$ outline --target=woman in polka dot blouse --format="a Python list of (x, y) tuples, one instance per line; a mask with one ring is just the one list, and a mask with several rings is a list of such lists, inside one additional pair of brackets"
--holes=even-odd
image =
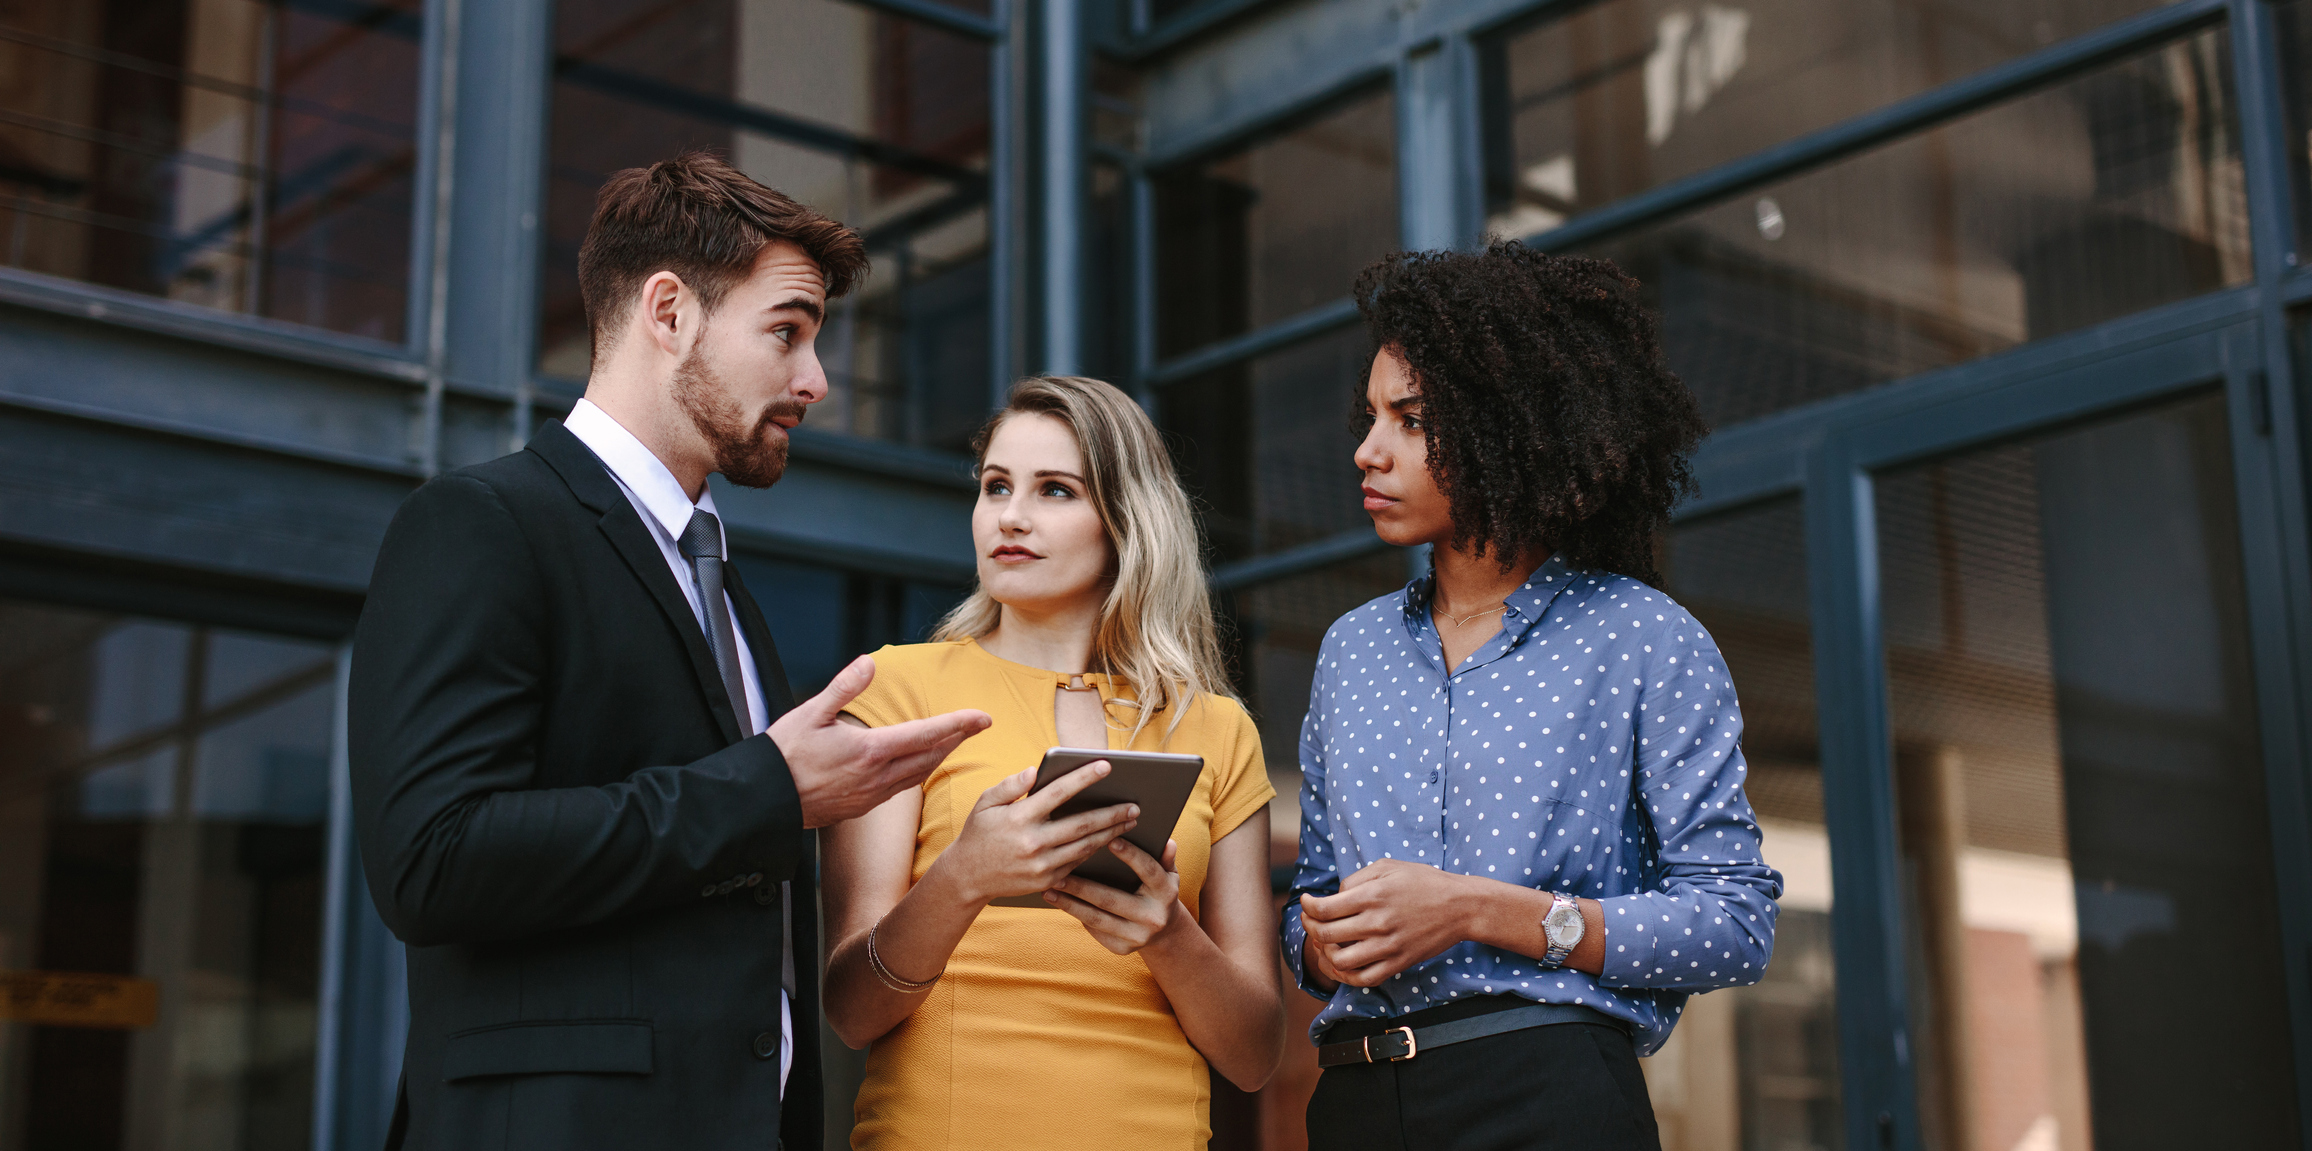
[(1713, 640), (1654, 583), (1653, 537), (1690, 483), (1685, 459), (1704, 429), (1689, 392), (1666, 367), (1636, 284), (1605, 261), (1545, 255), (1508, 242), (1483, 252), (1401, 254), (1365, 270), (1356, 295), (1377, 349), (1360, 404), (1365, 507), (1386, 542), (1432, 546), (1432, 574), (1342, 616), (1323, 639), (1299, 748), (1304, 777), (1300, 857), (1282, 928), (1285, 957), (1306, 991), (1328, 1002), (1311, 1029), (1325, 1070), (1308, 1112), (1311, 1148), (1659, 1148), (1637, 1057), (1662, 1045), (1691, 993), (1757, 982), (1771, 953), (1780, 876), (1761, 862), (1759, 834), (1745, 793), (1737, 696)]

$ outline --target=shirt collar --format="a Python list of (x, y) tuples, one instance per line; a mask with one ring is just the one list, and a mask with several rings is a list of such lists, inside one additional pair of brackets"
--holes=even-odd
[[(1516, 647), (1531, 626), (1540, 621), (1554, 598), (1572, 581), (1576, 573), (1554, 556), (1535, 569), (1526, 582), (1506, 596), (1498, 632), (1450, 673), (1452, 677), (1482, 667)], [(1417, 651), (1438, 669), (1443, 670), (1443, 654), (1429, 614), (1434, 587), (1434, 572), (1412, 580), (1404, 591), (1405, 625)]]
[(662, 526), (668, 536), (679, 539), (695, 510), (716, 511), (711, 489), (704, 489), (695, 506), (666, 465), (626, 428), (589, 400), (580, 398), (564, 421), (564, 427), (587, 446), (643, 509)]
[[(1524, 583), (1505, 598), (1507, 614), (1528, 623), (1538, 620), (1554, 597), (1572, 580), (1576, 573), (1554, 554), (1535, 570)], [(1434, 590), (1434, 572), (1414, 578), (1404, 589), (1404, 611), (1410, 621), (1426, 622)]]

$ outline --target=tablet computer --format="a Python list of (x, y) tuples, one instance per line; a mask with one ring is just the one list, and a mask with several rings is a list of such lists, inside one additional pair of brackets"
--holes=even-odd
[[(1056, 747), (1045, 752), (1031, 795), (1092, 761), (1107, 760), (1112, 772), (1060, 806), (1053, 812), (1054, 819), (1121, 803), (1137, 803), (1142, 810), (1136, 828), (1122, 837), (1160, 861), (1205, 764), (1201, 755)], [(1072, 874), (1127, 891), (1136, 891), (1142, 885), (1137, 875), (1111, 851), (1102, 849), (1077, 866)], [(1052, 909), (1039, 893), (991, 900), (993, 905)]]

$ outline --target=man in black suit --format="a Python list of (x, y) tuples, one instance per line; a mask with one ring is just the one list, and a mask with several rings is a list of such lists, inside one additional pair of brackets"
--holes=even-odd
[(706, 476), (766, 487), (784, 471), (787, 432), (828, 389), (812, 345), (828, 300), (845, 292), (867, 266), (859, 236), (706, 154), (617, 173), (601, 192), (579, 265), (594, 349), (586, 399), (519, 453), (429, 481), (399, 511), (382, 546), (355, 641), (348, 712), (356, 823), (368, 885), (384, 921), (408, 946), (411, 1023), (390, 1146), (420, 1148), (817, 1148), (821, 1143), (814, 828), (859, 815), (922, 779), (988, 717), (973, 711), (870, 730), (835, 719), (874, 674), (863, 656), (814, 699), (793, 704), (763, 616), (731, 567)]

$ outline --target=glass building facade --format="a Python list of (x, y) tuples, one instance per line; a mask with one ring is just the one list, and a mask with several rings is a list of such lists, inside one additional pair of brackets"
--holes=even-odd
[[(2312, 390), (2312, 9), (2298, 0), (826, 0), (18, 0), (0, 22), (0, 1149), (370, 1148), (383, 1134), (406, 1021), (400, 948), (373, 915), (349, 841), (340, 719), (345, 644), (385, 522), (425, 477), (514, 450), (581, 393), (589, 358), (573, 267), (595, 189), (608, 172), (700, 146), (862, 230), (874, 272), (832, 315), (822, 344), (832, 381), (777, 489), (716, 493), (799, 692), (816, 689), (853, 653), (919, 637), (970, 582), (968, 437), (1016, 374), (1099, 374), (1142, 398), (1195, 493), (1235, 664), (1279, 782), (1272, 864), (1292, 858), (1297, 731), (1319, 641), (1333, 617), (1404, 582), (1425, 560), (1379, 544), (1359, 509), (1347, 407), (1371, 356), (1347, 294), (1356, 271), (1384, 253), (1506, 239), (1615, 260), (1659, 309), (1667, 354), (1714, 426), (1658, 566), (1724, 650), (1745, 704), (1751, 797), (1786, 889), (1774, 962), (1759, 985), (1698, 997), (1646, 1074), (1669, 1151), (2077, 1151), (2177, 1145), (2312, 1149), (2312, 533), (2304, 449)], [(1214, 1148), (1297, 1148), (1314, 1058), (1301, 1045), (1258, 1095), (1214, 1081)], [(843, 1146), (860, 1058), (828, 1038), (830, 1146)]]

